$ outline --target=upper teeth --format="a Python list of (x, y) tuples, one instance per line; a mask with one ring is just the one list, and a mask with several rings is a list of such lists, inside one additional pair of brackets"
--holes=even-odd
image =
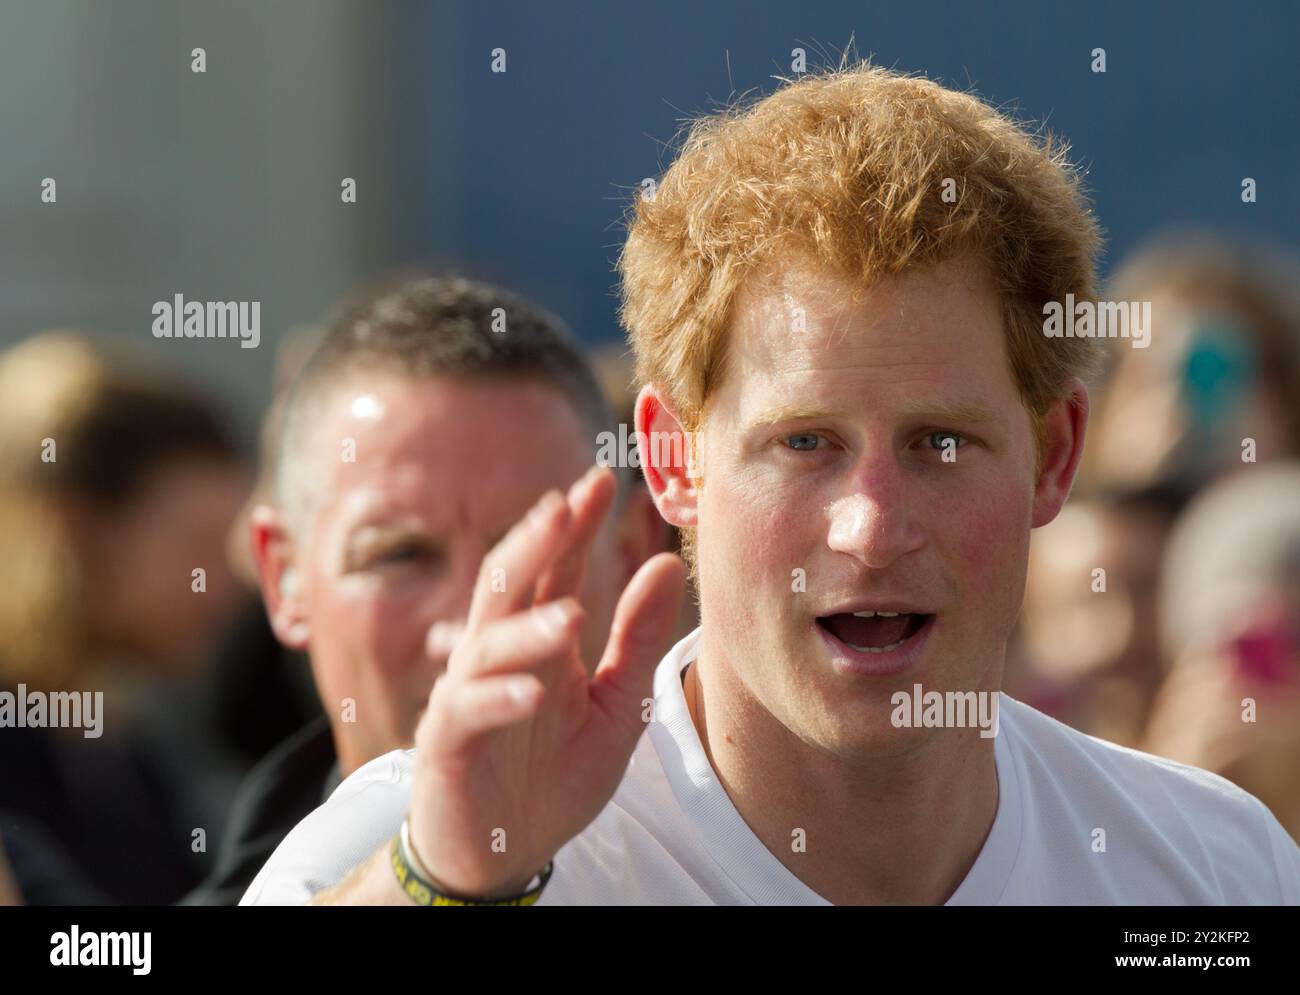
[(900, 613), (896, 612), (874, 611), (857, 611), (852, 614), (856, 617), (864, 618), (881, 617), (886, 617), (890, 618), (898, 616)]

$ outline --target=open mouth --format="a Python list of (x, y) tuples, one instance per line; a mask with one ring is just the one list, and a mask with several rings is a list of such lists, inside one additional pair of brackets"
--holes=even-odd
[(865, 654), (883, 654), (898, 649), (925, 629), (934, 618), (934, 614), (906, 612), (857, 611), (852, 613), (840, 613), (816, 618), (817, 624), (851, 649)]

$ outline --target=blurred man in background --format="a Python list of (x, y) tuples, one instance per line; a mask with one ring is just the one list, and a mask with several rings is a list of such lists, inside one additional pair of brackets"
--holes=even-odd
[[(276, 635), (287, 646), (307, 652), (326, 715), (274, 751), (247, 779), (214, 874), (189, 901), (233, 905), (285, 834), (325, 798), (340, 780), (374, 757), (413, 743), (415, 727), (461, 628), (482, 559), (516, 520), (548, 489), (568, 487), (591, 464), (600, 432), (617, 429), (591, 368), (559, 320), (502, 289), (464, 279), (427, 277), (408, 280), (346, 310), (303, 370), (287, 400), (275, 468), (274, 501), (252, 513), (253, 548), (264, 597)], [(622, 471), (617, 510), (595, 540), (584, 587), (590, 614), (585, 635), (592, 648), (603, 645), (618, 595), (639, 566), (668, 542), (666, 527), (644, 488)]]

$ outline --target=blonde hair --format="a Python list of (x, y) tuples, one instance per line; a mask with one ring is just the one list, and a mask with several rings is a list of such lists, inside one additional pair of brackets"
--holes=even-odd
[(622, 282), (621, 316), (636, 355), (638, 380), (664, 389), (688, 432), (697, 430), (725, 364), (728, 328), (736, 292), (755, 266), (801, 252), (864, 288), (879, 277), (943, 261), (965, 250), (977, 251), (992, 268), (1002, 299), (1010, 365), (1037, 432), (1049, 403), (1065, 395), (1072, 376), (1087, 380), (1096, 373), (1103, 341), (1089, 338), (1048, 338), (1042, 333), (1045, 302), (1092, 298), (1101, 235), (1064, 147), (1049, 135), (1039, 138), (976, 97), (863, 63), (792, 81), (750, 107), (736, 106), (693, 122), (680, 153), (650, 197), (637, 198), (619, 265)]
[(0, 686), (25, 682), (43, 690), (59, 688), (71, 681), (87, 648), (84, 630), (78, 622), (83, 596), (76, 556), (66, 541), (58, 510), (40, 485), (40, 450), (47, 438), (63, 439), (63, 426), (84, 421), (107, 377), (107, 368), (88, 343), (73, 332), (52, 332), (30, 339), (0, 355), (0, 528), (7, 537), (6, 554), (0, 561)]

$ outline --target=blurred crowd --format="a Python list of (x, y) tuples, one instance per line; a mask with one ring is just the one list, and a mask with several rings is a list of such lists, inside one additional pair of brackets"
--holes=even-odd
[(1153, 302), (1150, 347), (1136, 350), (1121, 341), (1102, 385), (1092, 393), (1093, 408), (1079, 481), (1059, 519), (1033, 533), (1022, 622), (1004, 686), (1007, 693), (1091, 735), (1222, 774), (1264, 801), (1292, 835), (1300, 840), (1300, 270), (1294, 257), (1274, 247), (1179, 231), (1156, 239), (1118, 266), (1105, 293), (1108, 300)]
[[(566, 485), (594, 460), (596, 431), (631, 423), (632, 373), (621, 347), (583, 355), (559, 320), (497, 289), (449, 276), (382, 288), (344, 309), (350, 337), (307, 330), (282, 337), (258, 455), (241, 453), (218, 407), (139, 346), (71, 330), (38, 333), (0, 356), (0, 691), (102, 690), (106, 720), (99, 738), (71, 728), (0, 728), (0, 903), (233, 904), (280, 839), (346, 775), (377, 755), (410, 744), (420, 707), (454, 642), (479, 562), (500, 534), (549, 487)], [(1008, 659), (1005, 692), (1091, 735), (1219, 773), (1259, 797), (1300, 841), (1300, 262), (1278, 249), (1207, 234), (1179, 233), (1155, 240), (1116, 267), (1106, 299), (1153, 302), (1149, 348), (1116, 340), (1111, 367), (1094, 390), (1084, 467), (1065, 512), (1033, 535), (1022, 622)], [(629, 470), (607, 537), (593, 552), (590, 626), (599, 639), (603, 613), (642, 560), (677, 541)], [(512, 316), (512, 353), (483, 331), (498, 305)], [(340, 440), (368, 454), (362, 461), (338, 460)], [(336, 471), (311, 473), (313, 445)], [(689, 598), (679, 635), (696, 624)]]

